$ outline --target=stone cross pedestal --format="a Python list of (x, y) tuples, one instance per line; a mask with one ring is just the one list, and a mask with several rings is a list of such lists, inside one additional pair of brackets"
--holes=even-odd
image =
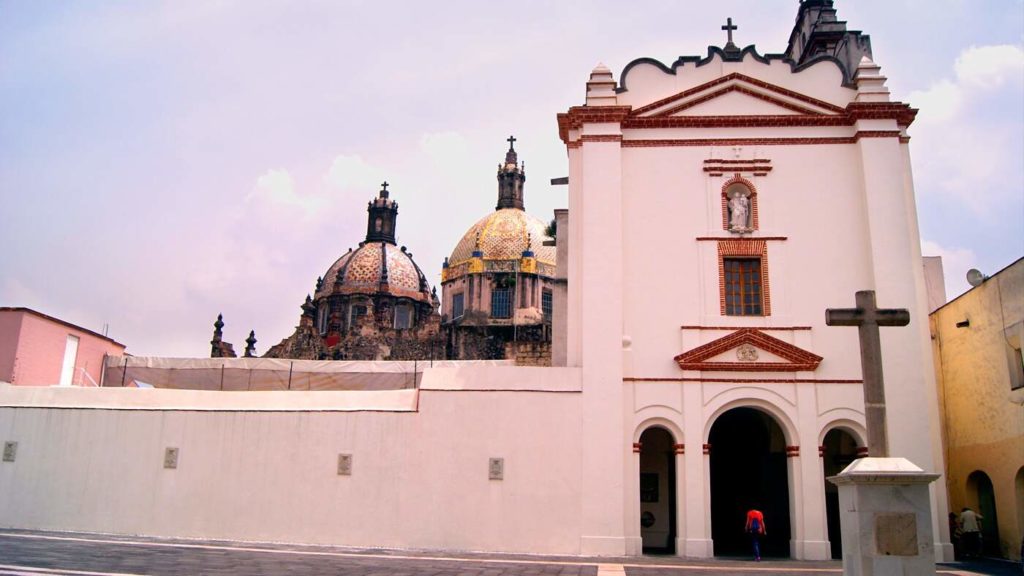
[(856, 460), (838, 475), (827, 479), (838, 486), (844, 576), (915, 576), (936, 574), (934, 540), (932, 528), (929, 486), (940, 475), (927, 473), (903, 458), (865, 458)]
[(855, 309), (827, 309), (825, 322), (830, 326), (857, 326), (859, 330), (866, 424), (870, 457), (856, 460), (838, 475), (828, 479), (839, 487), (844, 575), (849, 576), (914, 576), (935, 574), (934, 539), (932, 529), (929, 485), (940, 475), (927, 473), (904, 458), (889, 458), (884, 387), (879, 326), (907, 326), (911, 318), (906, 309), (878, 309), (874, 291), (857, 291)]

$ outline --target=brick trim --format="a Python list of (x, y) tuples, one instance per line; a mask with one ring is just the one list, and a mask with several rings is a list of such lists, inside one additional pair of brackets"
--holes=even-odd
[[(812, 371), (816, 369), (823, 358), (803, 349), (766, 334), (754, 328), (745, 328), (678, 355), (674, 359), (682, 370), (759, 372), (770, 371)], [(782, 363), (750, 362), (711, 362), (710, 358), (736, 348), (744, 344), (750, 344), (780, 357), (789, 362)]]
[(824, 457), (825, 455), (826, 448), (823, 444), (818, 447), (818, 453), (819, 457)]
[(674, 453), (677, 455), (681, 455), (685, 454), (685, 444), (674, 444)]
[(770, 379), (760, 378), (750, 379), (728, 378), (678, 377), (624, 377), (623, 382), (686, 382), (752, 384), (863, 384), (862, 379), (784, 379)]
[(702, 453), (705, 455), (709, 455), (710, 453), (711, 448), (711, 444), (709, 443), (704, 443), (702, 446)]
[[(631, 148), (646, 147), (709, 146), (760, 146), (783, 145), (845, 145), (858, 143), (863, 131), (848, 137), (799, 137), (708, 139), (641, 139), (623, 140), (622, 146)], [(893, 131), (885, 134), (885, 137), (899, 137), (902, 143), (904, 137), (899, 136), (899, 132)], [(884, 137), (880, 135), (867, 136), (868, 137)]]
[(868, 447), (858, 447), (856, 451), (856, 456), (857, 458), (861, 458), (868, 457), (869, 453), (869, 451)]
[(667, 117), (687, 109), (714, 99), (731, 92), (739, 92), (791, 111), (806, 115), (824, 115), (807, 107), (800, 106), (745, 87), (735, 84), (720, 89), (656, 113), (650, 117)]
[(581, 135), (579, 142), (622, 142), (622, 137), (621, 133), (616, 135)]
[(638, 442), (634, 442), (636, 443), (633, 443), (632, 448), (633, 453), (640, 453), (642, 450), (642, 443)]
[(750, 192), (749, 198), (750, 202), (751, 218), (752, 230), (759, 230), (758, 205), (757, 199), (758, 193), (757, 188), (755, 184), (749, 180), (743, 177), (738, 172), (731, 178), (722, 184), (721, 193), (722, 222), (723, 230), (729, 231), (728, 204), (727, 190), (734, 184), (741, 184), (747, 188)]
[[(731, 331), (744, 329), (751, 327), (737, 326), (710, 326), (688, 325), (684, 325), (679, 328), (686, 330), (729, 330)], [(770, 327), (760, 327), (757, 329), (763, 332), (772, 330), (777, 331), (811, 330), (812, 326), (774, 326)]]
[(761, 239), (723, 239), (718, 241), (718, 270), (720, 302), (720, 314), (726, 316), (726, 304), (724, 260), (730, 257), (757, 257), (761, 259), (762, 303), (762, 316), (771, 316), (771, 306), (769, 276), (769, 267), (766, 241)]
[(800, 446), (786, 446), (785, 450), (787, 458), (799, 457), (800, 453)]
[(784, 241), (788, 240), (788, 237), (782, 236), (761, 236), (749, 238), (745, 237), (737, 237), (727, 236), (725, 237), (719, 236), (717, 237), (698, 237), (694, 240), (701, 241), (720, 241), (724, 240), (741, 241)]
[(838, 113), (844, 112), (843, 108), (761, 80), (739, 73), (731, 73), (703, 84), (636, 109), (632, 114), (642, 114), (661, 107), (670, 103), (704, 91), (715, 86), (735, 80), (741, 81), (815, 106)]

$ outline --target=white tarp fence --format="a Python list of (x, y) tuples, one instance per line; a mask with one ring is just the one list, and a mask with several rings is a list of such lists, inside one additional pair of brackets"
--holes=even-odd
[(138, 381), (157, 388), (236, 391), (281, 390), (389, 390), (417, 388), (423, 371), (430, 367), (453, 367), (469, 365), (515, 365), (512, 360), (476, 361), (325, 361), (262, 358), (177, 358), (122, 356), (107, 356), (101, 385), (105, 387), (138, 386)]

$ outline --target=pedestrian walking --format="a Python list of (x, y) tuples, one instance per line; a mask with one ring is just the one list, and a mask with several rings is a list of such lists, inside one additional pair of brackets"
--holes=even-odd
[(749, 534), (751, 538), (755, 562), (761, 560), (760, 547), (760, 539), (766, 535), (766, 530), (763, 513), (755, 508), (751, 508), (746, 514), (745, 531)]

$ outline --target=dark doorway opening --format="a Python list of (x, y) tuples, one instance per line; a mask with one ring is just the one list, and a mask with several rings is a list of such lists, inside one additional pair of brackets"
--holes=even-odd
[(975, 471), (968, 476), (967, 483), (968, 495), (976, 498), (977, 506), (975, 510), (981, 517), (981, 529), (982, 555), (996, 557), (1002, 557), (998, 528), (998, 523), (993, 485), (988, 475), (981, 471)]
[(744, 531), (746, 513), (751, 507), (763, 511), (767, 535), (761, 541), (761, 555), (768, 557), (790, 557), (790, 530), (787, 459), (785, 439), (782, 430), (773, 418), (764, 412), (751, 408), (735, 408), (724, 413), (714, 422), (709, 435), (710, 453), (711, 509), (712, 533), (715, 555), (746, 557), (753, 555), (749, 537)]
[(857, 458), (857, 451), (858, 445), (852, 435), (842, 429), (832, 429), (826, 435), (823, 442), (824, 452), (822, 458), (824, 475), (826, 512), (827, 518), (827, 533), (830, 544), (832, 559), (842, 559), (842, 546), (839, 511), (838, 487), (827, 480), (827, 478), (838, 474)]
[(640, 492), (641, 534), (644, 554), (674, 554), (677, 531), (676, 504), (676, 466), (675, 441), (671, 433), (661, 427), (651, 427), (644, 431), (640, 439), (641, 446), (640, 459)]

